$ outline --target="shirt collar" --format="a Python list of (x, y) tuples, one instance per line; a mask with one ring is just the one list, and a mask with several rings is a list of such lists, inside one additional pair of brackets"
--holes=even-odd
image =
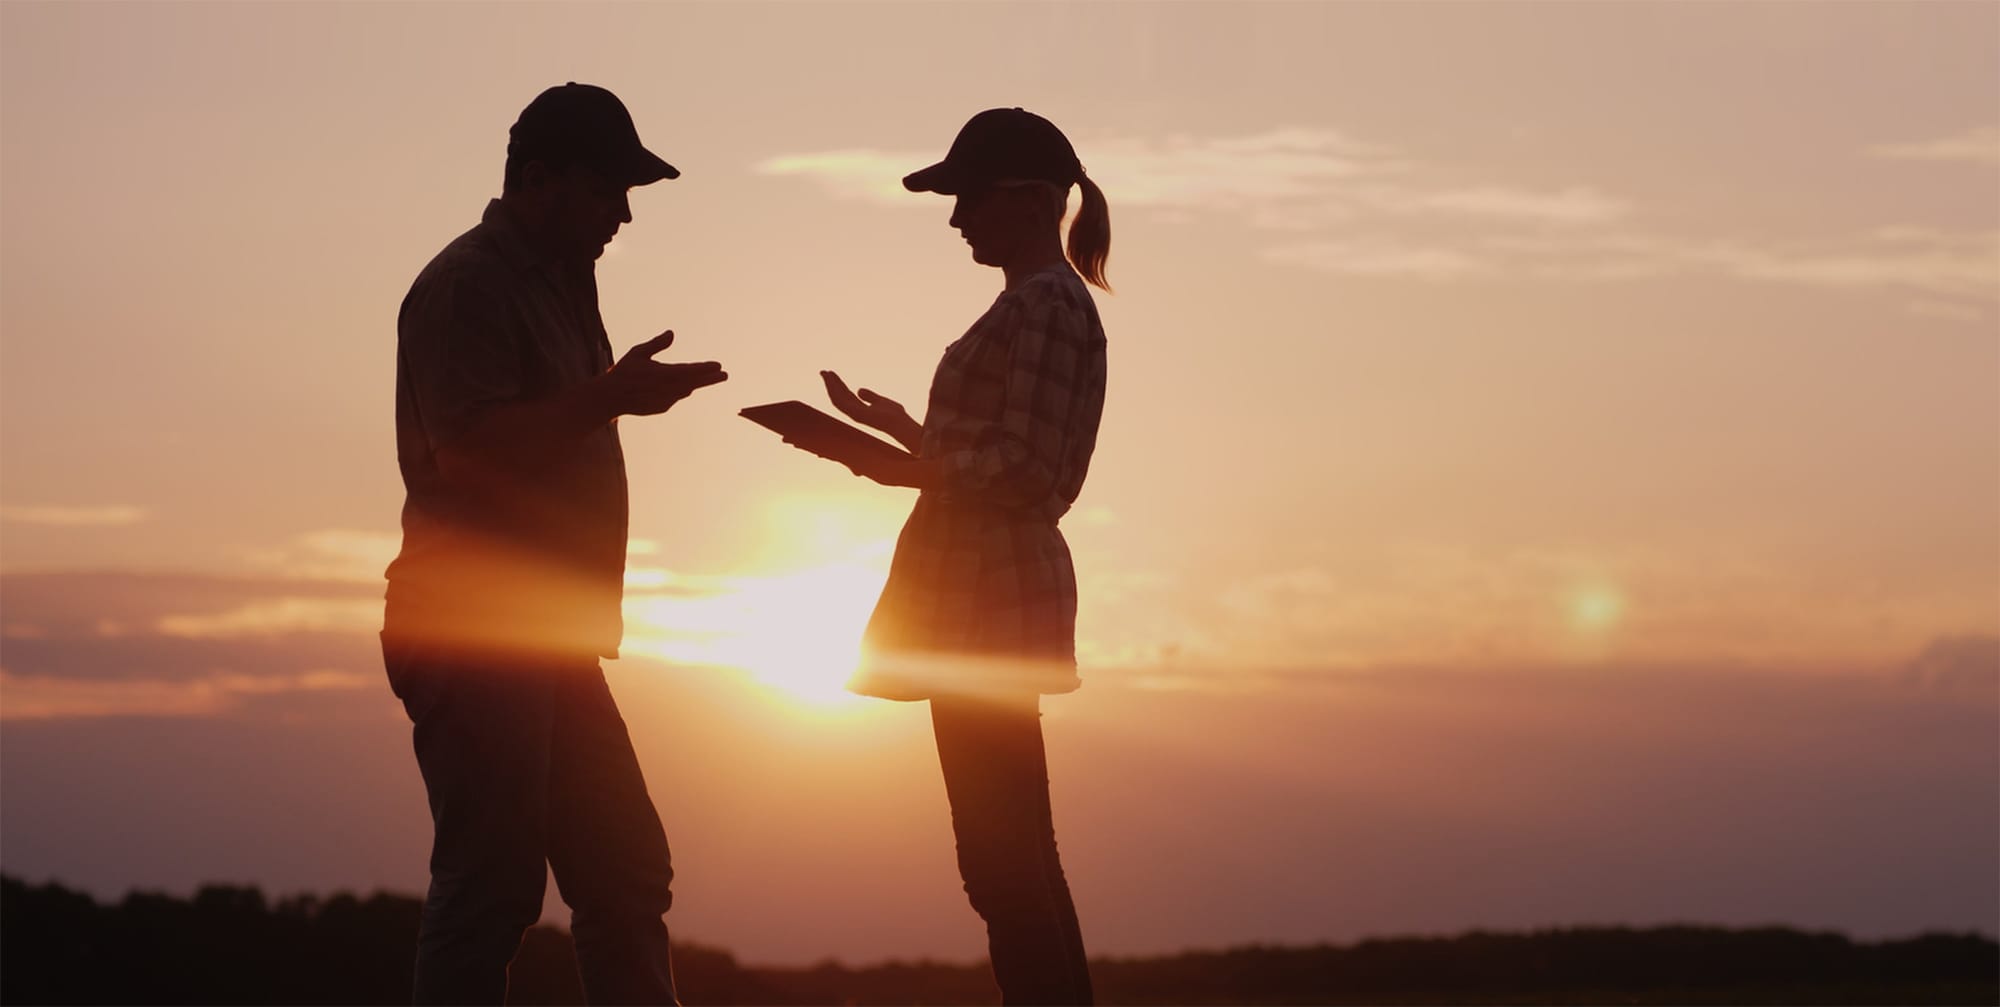
[(515, 218), (513, 212), (498, 197), (488, 201), (482, 217), (482, 224), (488, 231), (498, 251), (511, 266), (524, 273), (553, 268), (557, 259), (531, 243)]

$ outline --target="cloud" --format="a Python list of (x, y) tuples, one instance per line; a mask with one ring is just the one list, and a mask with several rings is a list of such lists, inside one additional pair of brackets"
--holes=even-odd
[(383, 609), (382, 601), (291, 596), (258, 600), (223, 612), (200, 614), (180, 614), (164, 616), (155, 623), (158, 632), (168, 636), (198, 639), (228, 639), (249, 636), (267, 636), (291, 633), (374, 632), (381, 628)]
[(1814, 248), (1761, 248), (1738, 245), (1717, 245), (1698, 256), (1725, 274), (1744, 279), (1836, 288), (1898, 288), (1934, 294), (1989, 298), (2000, 296), (2000, 230), (1967, 234), (1896, 231), (1875, 233), (1841, 246)]
[(382, 584), (385, 569), (400, 549), (399, 533), (348, 529), (324, 529), (302, 534), (282, 548), (254, 552), (247, 557), (253, 567), (296, 578)]
[[(1164, 138), (1102, 137), (1087, 141), (1086, 169), (1120, 206), (1165, 211), (1199, 211), (1242, 214), (1255, 226), (1293, 231), (1359, 215), (1413, 215), (1560, 225), (1606, 222), (1627, 214), (1628, 202), (1579, 184), (1546, 191), (1484, 182), (1469, 185), (1451, 180), (1451, 173), (1422, 163), (1387, 145), (1361, 141), (1324, 128), (1284, 127), (1262, 133), (1208, 138), (1177, 135)], [(811, 178), (836, 196), (917, 207), (899, 183), (904, 174), (931, 161), (930, 153), (848, 149), (770, 157), (752, 166), (761, 175)]]
[(96, 717), (213, 717), (298, 695), (378, 689), (387, 694), (375, 635), (381, 620), (380, 586), (338, 581), (132, 573), (0, 574), (0, 604), (8, 613), (0, 662), (0, 719), (14, 721)]
[(337, 581), (304, 581), (284, 578), (122, 573), (0, 574), (0, 608), (7, 612), (1, 661), (14, 676), (113, 682), (153, 681), (183, 683), (229, 675), (288, 676), (325, 668), (370, 669), (379, 667), (380, 586)]
[[(272, 554), (283, 567), (326, 573), (326, 578), (96, 572), (0, 574), (0, 648), (9, 684), (4, 699), (7, 718), (155, 714), (165, 716), (221, 715), (254, 697), (381, 684), (382, 585), (379, 576), (346, 578), (353, 569), (337, 561), (342, 555), (367, 553), (368, 536), (330, 535), (304, 536), (304, 546)], [(695, 600), (724, 590), (722, 582), (638, 567), (650, 589), (631, 592), (634, 606)], [(326, 565), (310, 561), (314, 556), (332, 557)], [(647, 627), (634, 626), (635, 640)]]
[[(1384, 156), (1385, 149), (1355, 142), (1327, 129), (1283, 128), (1260, 134), (1207, 140), (1178, 135), (1162, 140), (1112, 137), (1091, 141), (1085, 167), (1094, 181), (1115, 193), (1120, 206), (1163, 208), (1242, 209), (1273, 200), (1319, 196), (1329, 192), (1334, 181), (1398, 172), (1403, 165)], [(914, 206), (900, 180), (904, 175), (935, 160), (934, 152), (845, 149), (770, 157), (752, 166), (759, 174), (811, 178), (835, 195)]]
[(1868, 153), (1875, 157), (1906, 160), (1955, 162), (2000, 165), (2000, 128), (1986, 126), (1968, 128), (1954, 134), (1925, 141), (1880, 144), (1868, 148)]
[(238, 708), (246, 698), (297, 692), (350, 691), (381, 687), (380, 675), (328, 669), (271, 675), (223, 674), (191, 681), (128, 681), (78, 680), (44, 676), (19, 676), (0, 668), (0, 721), (21, 721), (115, 717), (170, 717), (215, 716)]
[(1626, 216), (1632, 208), (1629, 202), (1580, 185), (1553, 191), (1532, 191), (1489, 184), (1431, 191), (1390, 188), (1366, 189), (1357, 196), (1362, 204), (1389, 212), (1445, 215), (1546, 224), (1577, 225), (1607, 223)]
[[(1876, 936), (1996, 927), (1999, 824), (1991, 711), (1848, 676), (1777, 676), (1680, 666), (1612, 676), (1595, 669), (1490, 674), (1354, 674), (1245, 695), (1153, 688), (1088, 672), (1083, 690), (1044, 704), (1066, 866), (1095, 890), (1090, 911), (1106, 953), (1267, 941), (1351, 940), (1378, 933), (1448, 933), (1474, 924), (1528, 929), (1594, 920), (1642, 923), (1694, 918), (1746, 926), (1775, 920)], [(983, 933), (967, 924), (938, 800), (935, 743), (922, 709), (876, 702), (865, 719), (800, 716), (723, 677), (686, 675), (635, 662), (610, 672), (639, 756), (678, 849), (710, 852), (684, 888), (682, 930), (757, 961), (873, 960), (886, 952), (965, 960), (984, 953)], [(74, 718), (5, 724), (4, 846), (12, 874), (86, 886), (114, 900), (131, 888), (187, 892), (208, 879), (260, 883), (266, 891), (422, 889), (431, 828), (404, 718), (389, 697), (362, 691), (289, 693), (303, 716), (291, 723), (245, 717)], [(1137, 781), (1172, 780), (1171, 799)]]
[(912, 205), (900, 180), (906, 174), (931, 162), (924, 154), (885, 152), (868, 149), (847, 149), (812, 153), (774, 156), (756, 163), (752, 169), (759, 174), (782, 177), (803, 177), (816, 180), (830, 193), (845, 198), (857, 198), (897, 205)]
[(1389, 176), (1404, 172), (1408, 166), (1380, 146), (1359, 143), (1328, 129), (1285, 128), (1262, 134), (1206, 139), (1177, 136), (1161, 141), (1133, 138), (1113, 138), (1091, 143), (1087, 171), (1126, 206), (1216, 210), (1240, 210), (1288, 200), (1316, 199), (1337, 192), (1341, 184), (1365, 178)]
[(379, 607), (383, 589), (380, 583), (278, 576), (98, 571), (93, 572), (0, 573), (0, 610), (7, 612), (6, 624), (32, 626), (40, 635), (54, 637), (95, 637), (154, 631), (163, 618), (190, 615), (212, 615), (282, 598), (374, 603)]
[(659, 567), (639, 565), (627, 565), (624, 576), (627, 601), (639, 597), (666, 595), (686, 596), (700, 596), (728, 592), (743, 579), (716, 575), (690, 575)]
[(2000, 692), (2000, 637), (1983, 635), (1939, 637), (1902, 670), (1901, 678), (1905, 683), (1931, 692), (1989, 694)]
[[(1752, 555), (1693, 555), (1670, 544), (1552, 542), (1476, 550), (1448, 543), (1404, 540), (1313, 558), (1290, 569), (1255, 576), (1191, 581), (1170, 594), (1143, 599), (1152, 615), (1140, 624), (1145, 633), (1118, 642), (1182, 645), (1174, 664), (1192, 673), (1209, 668), (1352, 668), (1421, 665), (1465, 667), (1669, 663), (1882, 671), (1899, 666), (1944, 626), (1992, 634), (1992, 615), (1953, 591), (1886, 593), (1877, 584), (1839, 582)], [(1247, 680), (1232, 674), (1218, 685), (1237, 688)]]
[[(1506, 275), (1579, 282), (1610, 282), (1662, 276), (1702, 276), (1779, 285), (1858, 290), (1900, 290), (1929, 297), (1990, 301), (2000, 297), (2000, 231), (1954, 233), (1912, 228), (1883, 228), (1831, 240), (1783, 242), (1628, 233), (1467, 234), (1416, 243), (1380, 231), (1358, 233), (1338, 239), (1284, 244), (1265, 251), (1268, 259), (1338, 274), (1444, 280)], [(1976, 309), (1959, 305), (1953, 308), (1959, 316)]]
[(13, 523), (60, 527), (126, 526), (139, 523), (147, 519), (147, 510), (127, 505), (75, 506), (58, 505), (0, 506), (0, 520)]
[(1337, 274), (1378, 277), (1406, 277), (1430, 280), (1456, 279), (1495, 271), (1495, 263), (1464, 250), (1446, 247), (1409, 245), (1392, 239), (1336, 240), (1296, 243), (1269, 248), (1263, 255), (1270, 260)]
[[(1084, 137), (1088, 168), (1120, 208), (1140, 208), (1177, 220), (1204, 214), (1233, 215), (1254, 232), (1284, 232), (1295, 237), (1262, 250), (1268, 261), (1345, 276), (1440, 282), (1505, 276), (1564, 281), (1613, 282), (1655, 277), (1717, 277), (1752, 283), (1845, 290), (1898, 290), (1936, 298), (1990, 301), (2000, 296), (2000, 237), (1990, 231), (1953, 232), (1903, 227), (1810, 239), (1653, 233), (1629, 225), (1641, 215), (1634, 201), (1574, 179), (1536, 186), (1492, 179), (1391, 145), (1357, 139), (1326, 128), (1291, 126), (1242, 136)], [(928, 153), (852, 149), (771, 157), (754, 166), (761, 174), (812, 179), (835, 195), (915, 207), (898, 182), (902, 174), (931, 160)], [(1911, 159), (1992, 161), (2000, 157), (2000, 130), (1982, 127), (1930, 142), (1871, 147), (1876, 156)]]

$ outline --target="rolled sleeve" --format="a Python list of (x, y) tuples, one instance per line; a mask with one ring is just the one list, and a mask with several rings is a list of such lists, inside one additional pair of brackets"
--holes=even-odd
[(1008, 506), (1031, 506), (1044, 500), (1056, 490), (1089, 338), (1089, 324), (1079, 309), (1055, 296), (1024, 304), (1006, 350), (1002, 404), (997, 421), (984, 424), (972, 438), (972, 447), (941, 456), (942, 478), (948, 490)]
[(519, 335), (502, 322), (501, 306), (507, 301), (491, 283), (482, 283), (473, 271), (460, 269), (425, 278), (413, 287), (403, 303), (398, 322), (399, 353), (408, 392), (412, 396), (430, 448), (435, 451), (460, 441), (493, 407), (523, 398), (527, 390)]

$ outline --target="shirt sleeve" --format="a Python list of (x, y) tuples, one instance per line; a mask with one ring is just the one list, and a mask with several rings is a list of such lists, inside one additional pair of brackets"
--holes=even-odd
[(399, 362), (431, 450), (436, 451), (462, 439), (493, 407), (523, 398), (526, 391), (519, 334), (503, 322), (502, 292), (478, 281), (475, 271), (459, 269), (420, 278), (404, 300), (398, 322)]
[(1069, 438), (1069, 429), (1090, 340), (1090, 328), (1080, 308), (1052, 292), (1021, 305), (1006, 354), (1003, 402), (998, 421), (985, 424), (973, 437), (972, 447), (942, 456), (942, 478), (946, 489), (1006, 506), (1032, 506), (1055, 492)]

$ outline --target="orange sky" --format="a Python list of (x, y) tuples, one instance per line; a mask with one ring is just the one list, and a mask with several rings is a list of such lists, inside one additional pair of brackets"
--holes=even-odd
[[(79, 823), (157, 828), (175, 813), (134, 797), (99, 804), (61, 787), (117, 763), (109, 737), (226, 723), (251, 734), (293, 717), (315, 759), (359, 758), (328, 725), (358, 716), (382, 743), (360, 777), (408, 797), (416, 781), (367, 644), (399, 504), (391, 421), (394, 309), (416, 270), (497, 191), (506, 125), (540, 87), (572, 78), (613, 87), (683, 179), (642, 189), (599, 274), (616, 347), (674, 327), (677, 358), (724, 360), (731, 382), (623, 430), (634, 498), (629, 657), (614, 673), (664, 808), (683, 808), (695, 890), (785, 900), (786, 879), (899, 850), (949, 874), (927, 752), (908, 710), (837, 697), (838, 682), (908, 499), (787, 450), (733, 413), (747, 403), (814, 395), (819, 368), (916, 402), (939, 352), (993, 297), (999, 278), (965, 260), (943, 200), (900, 193), (895, 179), (937, 156), (973, 110), (1019, 103), (1062, 124), (1113, 205), (1112, 389), (1091, 483), (1065, 526), (1079, 561), (1086, 692), (1051, 704), (1059, 786), (1109, 945), (1129, 949), (1511, 920), (1756, 915), (1756, 901), (1672, 901), (1686, 883), (1576, 905), (1501, 897), (1404, 914), (1390, 899), (1330, 915), (1240, 893), (1182, 921), (1119, 874), (1113, 845), (1160, 842), (1215, 879), (1241, 870), (1218, 832), (1175, 845), (1147, 831), (1167, 797), (1113, 800), (1112, 739), (1221, 704), (1229, 715), (1157, 738), (1162, 764), (1256, 774), (1246, 811), (1222, 784), (1200, 792), (1242, 817), (1346, 794), (1401, 823), (1505, 829), (1498, 809), (1392, 815), (1396, 787), (1429, 802), (1464, 759), (1423, 703), (1357, 704), (1325, 683), (1419, 667), (1489, 676), (1450, 712), (1501, 738), (1534, 734), (1500, 683), (1591, 673), (1649, 682), (1680, 668), (1744, 683), (1891, 674), (1943, 640), (1943, 663), (1983, 682), (2000, 607), (2000, 11), (1986, 4), (222, 5), (7, 4), (0, 8), (0, 710), (8, 725), (7, 830), (7, 870), (184, 887), (228, 866), (192, 837), (175, 856), (58, 855)], [(786, 756), (908, 773), (878, 793), (858, 774), (826, 787), (880, 814), (884, 832), (761, 851), (727, 818), (804, 815), (768, 778), (757, 800), (688, 777), (683, 693), (746, 712), (730, 754), (781, 778)], [(718, 941), (777, 957), (973, 948), (958, 932), (886, 920), (959, 920), (955, 883), (927, 875), (894, 889), (913, 901), (841, 947), (714, 909), (686, 909)], [(396, 840), (366, 856), (260, 867), (268, 884), (416, 886), (409, 806), (381, 806)], [(1955, 795), (1990, 780), (1991, 710), (1933, 763), (1903, 764), (1895, 786)], [(1769, 897), (1773, 917), (1855, 927), (1921, 920), (1868, 900), (1820, 905), (1807, 878)], [(1324, 900), (1431, 860), (1367, 867), (1407, 843), (1303, 827), (1293, 834), (1361, 848)], [(1673, 767), (1668, 720), (1646, 719), (1623, 766)], [(1838, 736), (1807, 732), (1796, 782), (1839, 771)], [(1914, 889), (1991, 876), (1991, 843), (1974, 854)], [(1940, 911), (1937, 923), (2000, 928), (1991, 900)], [(1287, 840), (1258, 854), (1293, 872), (1318, 853)], [(1795, 837), (1775, 822), (1741, 848), (1777, 855)], [(821, 908), (853, 893), (802, 881), (788, 889)], [(1594, 719), (1650, 693), (1590, 694)], [(1756, 710), (1763, 685), (1739, 684), (1716, 701)], [(1868, 729), (1840, 699), (1818, 725)], [(1764, 760), (1768, 741), (1745, 735), (1722, 750)], [(1595, 750), (1574, 724), (1549, 743)], [(1379, 779), (1334, 768), (1366, 753)], [(1721, 841), (1698, 864), (1735, 864)]]

